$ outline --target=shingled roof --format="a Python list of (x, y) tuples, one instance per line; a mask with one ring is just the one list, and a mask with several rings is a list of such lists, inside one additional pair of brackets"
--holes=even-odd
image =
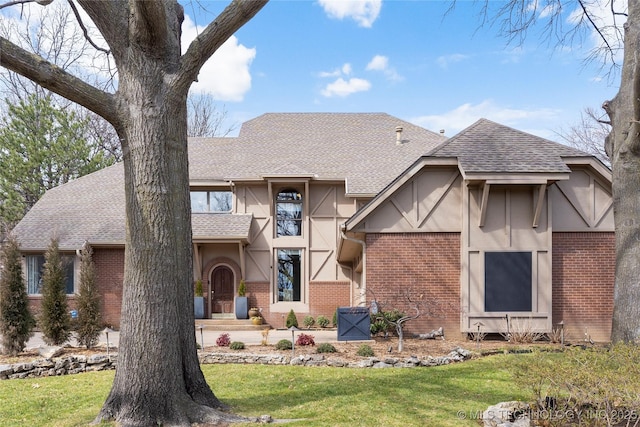
[[(418, 158), (446, 139), (442, 136), (384, 113), (274, 113), (261, 116), (244, 123), (237, 138), (190, 138), (189, 144), (190, 178), (192, 185), (228, 180), (260, 180), (272, 176), (307, 176), (317, 180), (345, 181), (348, 193), (354, 196), (373, 196)], [(95, 245), (123, 245), (125, 238), (125, 207), (123, 168), (121, 163), (72, 181), (48, 191), (13, 230), (24, 251), (41, 250), (47, 247), (52, 236), (58, 237), (61, 250), (73, 250), (81, 247), (86, 240)], [(252, 215), (220, 214), (193, 214), (192, 222), (194, 240), (227, 239), (247, 239)], [(397, 143), (396, 127), (402, 127), (401, 142)]]
[(466, 173), (567, 173), (571, 171), (563, 159), (569, 157), (592, 157), (591, 155), (568, 146), (557, 143), (484, 119), (480, 119), (429, 153), (426, 157), (457, 157), (461, 169)]
[[(447, 139), (442, 136), (384, 113), (269, 113), (244, 123), (237, 138), (191, 139), (190, 144), (190, 174), (193, 181), (212, 179), (212, 172), (220, 179), (236, 180), (260, 180), (266, 176), (291, 175), (311, 175), (320, 180), (346, 180), (347, 194), (372, 196), (378, 192), (416, 159)], [(396, 127), (402, 127), (401, 144), (396, 143)]]

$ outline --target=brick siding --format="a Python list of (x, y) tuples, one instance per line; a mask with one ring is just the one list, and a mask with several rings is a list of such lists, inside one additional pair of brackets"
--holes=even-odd
[(406, 296), (407, 292), (412, 298), (421, 297), (427, 306), (428, 315), (404, 323), (406, 333), (425, 333), (443, 326), (446, 335), (458, 337), (460, 332), (460, 233), (399, 233), (397, 234), (368, 234), (366, 238), (367, 249), (366, 268), (367, 304), (375, 298), (380, 304), (382, 309), (387, 310), (396, 308), (410, 314)]
[(102, 316), (103, 323), (108, 326), (115, 328), (119, 328), (120, 324), (120, 320), (122, 293), (122, 287), (124, 276), (124, 248), (94, 248), (93, 258), (95, 265), (97, 287), (98, 287), (101, 299), (101, 304), (100, 308)]
[(553, 324), (564, 321), (565, 338), (569, 340), (583, 340), (588, 333), (594, 341), (609, 341), (610, 337), (613, 308), (613, 291), (615, 275), (615, 237), (613, 232), (609, 233), (553, 233)]
[(311, 282), (309, 287), (310, 291), (310, 312), (302, 316), (302, 319), (298, 319), (301, 326), (305, 315), (310, 315), (316, 318), (320, 315), (326, 316), (331, 323), (335, 312), (338, 307), (346, 307), (350, 306), (350, 285), (347, 280), (342, 282)]

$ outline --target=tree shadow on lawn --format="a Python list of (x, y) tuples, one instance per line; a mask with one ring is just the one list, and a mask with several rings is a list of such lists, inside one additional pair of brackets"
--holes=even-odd
[[(406, 368), (347, 368), (280, 366), (255, 366), (239, 365), (234, 373), (236, 384), (253, 384), (250, 389), (228, 391), (214, 385), (214, 390), (219, 398), (231, 407), (232, 411), (247, 414), (269, 414), (275, 418), (322, 420), (346, 424), (355, 420), (361, 425), (423, 425), (426, 419), (452, 420), (454, 426), (462, 421), (458, 411), (463, 411), (465, 415), (476, 414), (501, 401), (527, 399), (525, 392), (513, 385), (508, 368), (514, 355), (499, 355), (445, 366)], [(218, 373), (218, 369), (228, 369), (220, 365), (205, 368), (205, 375), (210, 378), (230, 377), (230, 372)], [(256, 382), (255, 377), (264, 378), (263, 382)]]

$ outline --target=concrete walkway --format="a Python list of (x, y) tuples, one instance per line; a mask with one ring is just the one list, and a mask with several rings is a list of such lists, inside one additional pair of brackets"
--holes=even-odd
[[(212, 331), (203, 329), (201, 335), (200, 330), (196, 329), (195, 339), (197, 343), (201, 345), (204, 341), (204, 347), (208, 347), (215, 346), (216, 339), (223, 333), (229, 333), (231, 341), (239, 341), (245, 343), (245, 345), (260, 345), (263, 338), (261, 331)], [(300, 333), (304, 333), (313, 336), (316, 343), (328, 342), (337, 343), (337, 332), (335, 329), (323, 330), (302, 330), (294, 332), (296, 340)], [(270, 345), (273, 345), (282, 339), (292, 340), (292, 333), (288, 330), (283, 330), (271, 329), (267, 338)], [(47, 345), (43, 341), (41, 332), (38, 332), (28, 341), (27, 348), (36, 348)], [(118, 347), (119, 343), (119, 332), (115, 331), (108, 334), (109, 347)], [(103, 331), (99, 339), (100, 346), (106, 346), (107, 342), (107, 336)], [(72, 345), (78, 345), (74, 338), (68, 342)]]

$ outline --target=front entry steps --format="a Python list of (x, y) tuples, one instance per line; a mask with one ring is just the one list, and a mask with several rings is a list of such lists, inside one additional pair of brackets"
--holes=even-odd
[(196, 331), (199, 331), (201, 325), (203, 330), (214, 331), (222, 331), (226, 332), (233, 331), (261, 331), (272, 327), (268, 324), (264, 323), (260, 325), (254, 325), (250, 319), (242, 320), (237, 319), (233, 316), (215, 315), (215, 318), (209, 319), (196, 319), (195, 322)]

